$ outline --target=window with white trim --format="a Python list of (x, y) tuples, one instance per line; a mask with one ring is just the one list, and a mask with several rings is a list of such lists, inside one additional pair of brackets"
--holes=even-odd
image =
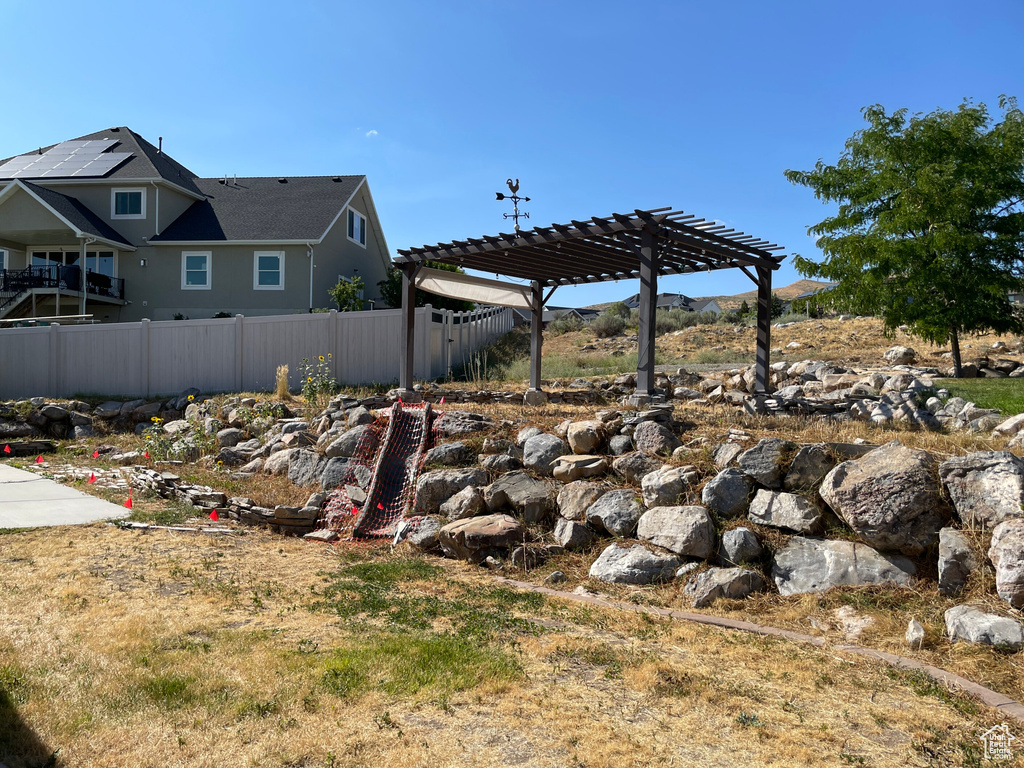
[(284, 283), (285, 251), (254, 251), (254, 267), (253, 290), (284, 290)]
[(348, 210), (348, 222), (347, 233), (350, 240), (359, 244), (365, 248), (366, 242), (366, 218), (356, 210), (350, 207)]
[(146, 188), (133, 188), (131, 189), (111, 189), (111, 219), (144, 219), (146, 215)]
[(211, 267), (212, 257), (211, 252), (182, 252), (182, 267), (181, 290), (209, 290), (211, 286)]

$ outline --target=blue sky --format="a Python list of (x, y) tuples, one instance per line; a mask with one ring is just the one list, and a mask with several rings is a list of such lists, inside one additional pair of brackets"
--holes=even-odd
[[(807, 189), (793, 187), (782, 176), (786, 168), (810, 168), (819, 157), (834, 163), (848, 137), (861, 126), (860, 108), (873, 103), (919, 111), (956, 107), (967, 96), (996, 110), (999, 94), (1024, 96), (1024, 1), (992, 0), (978, 4), (943, 2), (507, 2), (185, 2), (129, 4), (117, 11), (67, 2), (0, 0), (5, 59), (0, 74), (0, 157), (115, 125), (127, 125), (153, 141), (163, 135), (165, 150), (201, 176), (367, 174), (392, 253), (400, 248), (510, 230), (494, 197), (509, 176), (520, 178), (532, 226), (667, 204), (724, 223), (812, 257), (818, 252), (805, 230), (829, 212)], [(739, 271), (662, 279), (661, 289), (697, 296), (745, 291), (754, 287)], [(634, 281), (558, 290), (553, 305), (580, 305), (619, 298), (637, 291)], [(786, 265), (775, 276), (777, 286), (801, 277)]]

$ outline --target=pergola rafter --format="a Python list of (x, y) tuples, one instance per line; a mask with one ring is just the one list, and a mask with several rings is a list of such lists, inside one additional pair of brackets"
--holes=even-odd
[[(639, 278), (641, 282), (637, 396), (650, 397), (654, 388), (654, 323), (658, 276), (740, 268), (758, 287), (757, 392), (767, 393), (769, 380), (767, 373), (770, 336), (771, 273), (780, 266), (785, 257), (776, 253), (782, 247), (721, 224), (668, 208), (658, 208), (545, 226), (514, 233), (504, 233), (401, 250), (395, 262), (403, 271), (403, 309), (409, 325), (403, 337), (411, 345), (415, 270), (424, 261), (436, 261), (483, 272), (530, 280), (532, 298), (531, 391), (540, 390), (541, 318), (545, 299), (543, 289), (575, 284)], [(402, 354), (401, 388), (412, 389), (411, 346)]]

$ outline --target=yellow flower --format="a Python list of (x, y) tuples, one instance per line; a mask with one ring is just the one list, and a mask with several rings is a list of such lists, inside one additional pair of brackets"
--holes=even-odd
[(222, 466), (223, 465), (223, 461), (221, 460), (220, 459), (217, 463), (218, 466)]
[(162, 422), (163, 420), (162, 418), (156, 416), (152, 417), (151, 416), (151, 421), (158, 424)]
[(312, 382), (312, 377), (307, 377), (307, 382)]
[(190, 401), (190, 402), (194, 400), (194, 395), (192, 395), (190, 394), (187, 399)]
[(330, 353), (327, 355), (328, 359), (332, 358), (332, 356)]
[(323, 355), (320, 355), (318, 359), (322, 362), (326, 359), (325, 358)]
[(152, 439), (152, 437), (148, 435), (146, 435), (145, 438), (146, 441), (151, 441)]

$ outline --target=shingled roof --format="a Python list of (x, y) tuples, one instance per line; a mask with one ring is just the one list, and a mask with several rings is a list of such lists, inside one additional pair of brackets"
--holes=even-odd
[(193, 205), (158, 236), (150, 239), (151, 243), (194, 241), (212, 242), (237, 240), (298, 241), (319, 241), (336, 219), (342, 209), (366, 179), (363, 175), (344, 176), (213, 179), (195, 179), (196, 187), (208, 198)]
[(22, 180), (20, 183), (43, 201), (79, 231), (87, 235), (98, 237), (111, 242), (119, 244), (131, 249), (132, 247), (124, 237), (79, 201), (75, 199), (50, 189)]
[[(102, 178), (109, 179), (151, 179), (160, 178), (177, 185), (195, 194), (202, 194), (195, 183), (197, 175), (163, 152), (127, 127), (113, 127), (69, 140), (74, 141), (105, 139), (115, 140), (119, 143), (110, 151), (119, 152), (130, 152), (133, 156)], [(45, 152), (57, 144), (53, 144), (36, 150), (28, 150), (12, 157), (20, 156), (38, 151)], [(12, 158), (0, 160), (1, 165)], [(47, 180), (59, 178), (50, 176)]]

